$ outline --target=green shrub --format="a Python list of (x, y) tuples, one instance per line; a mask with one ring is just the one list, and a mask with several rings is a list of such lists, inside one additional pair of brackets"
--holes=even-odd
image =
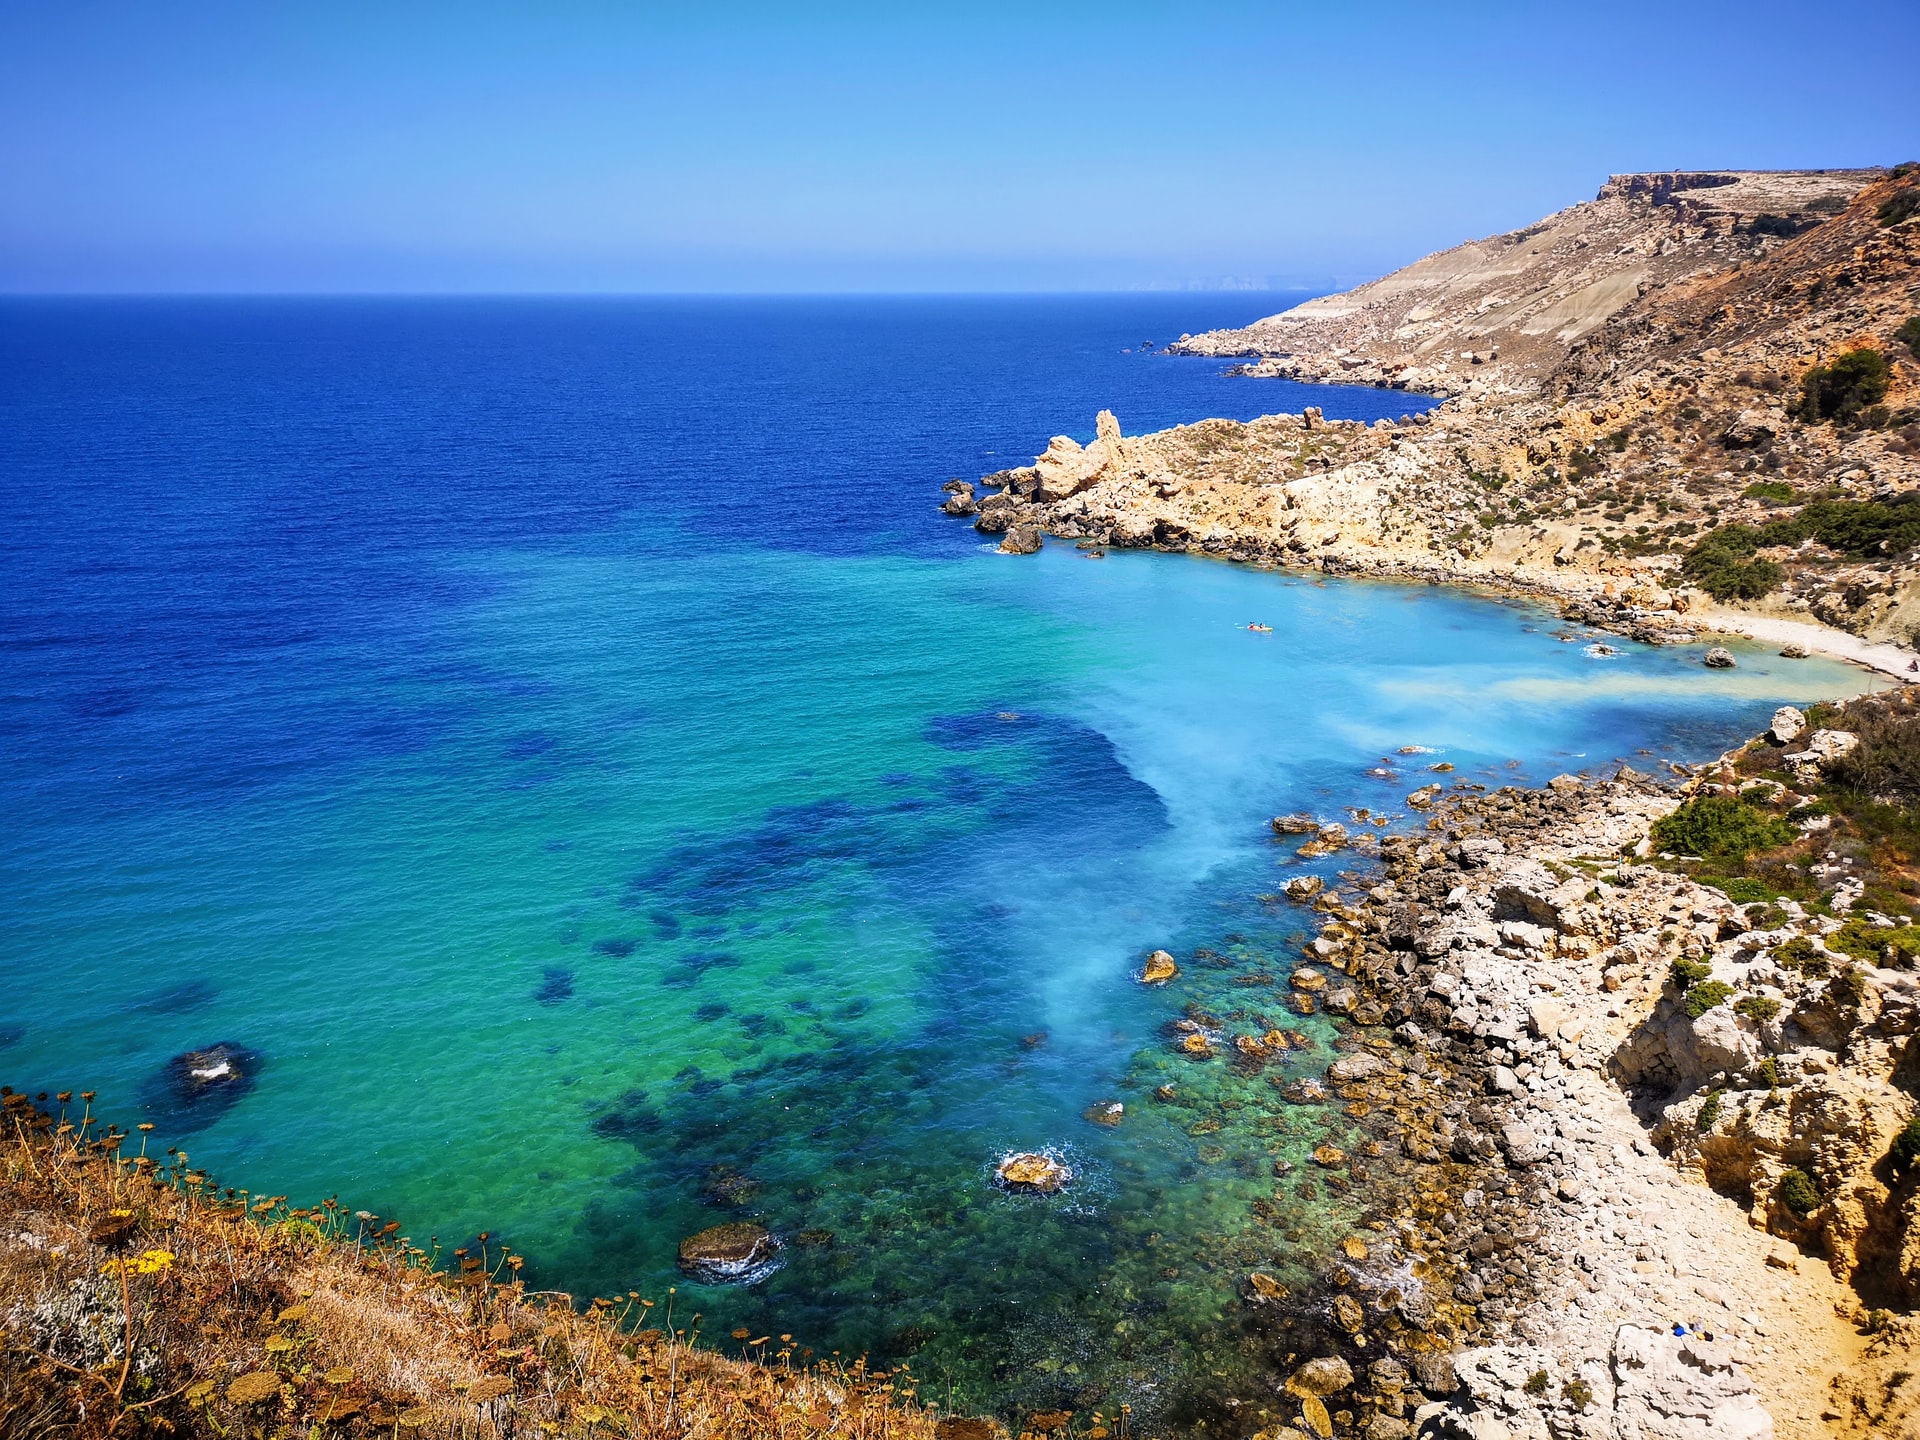
[(1583, 1411), (1593, 1400), (1593, 1392), (1590, 1386), (1578, 1378), (1565, 1381), (1562, 1387), (1562, 1398), (1577, 1411)]
[(1783, 821), (1736, 797), (1701, 795), (1656, 822), (1652, 829), (1653, 840), (1662, 850), (1687, 855), (1739, 860), (1751, 851), (1784, 846), (1797, 838), (1795, 831)]
[(1867, 983), (1864, 975), (1852, 964), (1840, 968), (1829, 981), (1828, 994), (1839, 1004), (1851, 1008), (1857, 1008), (1865, 999), (1867, 992)]
[(1825, 975), (1829, 969), (1830, 961), (1827, 955), (1817, 948), (1810, 938), (1800, 935), (1775, 948), (1773, 955), (1776, 964), (1785, 969), (1814, 977)]
[(1910, 187), (1898, 192), (1880, 205), (1876, 213), (1881, 225), (1892, 226), (1901, 223), (1920, 211), (1920, 188)]
[(1723, 1091), (1716, 1088), (1710, 1092), (1696, 1119), (1696, 1133), (1705, 1134), (1711, 1132), (1720, 1116)]
[(1888, 501), (1815, 500), (1793, 513), (1756, 527), (1734, 524), (1719, 527), (1702, 536), (1683, 559), (1682, 574), (1720, 599), (1758, 598), (1776, 587), (1785, 573), (1774, 563), (1753, 558), (1759, 549), (1776, 545), (1796, 546), (1809, 538), (1850, 559), (1881, 559), (1897, 556), (1920, 544), (1920, 493), (1909, 493)]
[(1780, 1001), (1772, 997), (1759, 995), (1749, 995), (1741, 998), (1733, 1004), (1735, 1013), (1760, 1023), (1773, 1019), (1781, 1009)]
[(1606, 438), (1606, 442), (1610, 449), (1617, 453), (1623, 453), (1627, 450), (1631, 437), (1630, 430), (1623, 428), (1610, 433)]
[(1755, 1072), (1758, 1078), (1771, 1090), (1777, 1089), (1780, 1082), (1780, 1076), (1776, 1060), (1772, 1056), (1768, 1056), (1757, 1066)]
[(1903, 1171), (1912, 1167), (1916, 1160), (1920, 1160), (1920, 1116), (1915, 1116), (1896, 1136), (1889, 1149), (1888, 1156), (1895, 1169)]
[(1538, 1396), (1545, 1394), (1549, 1387), (1550, 1379), (1548, 1372), (1544, 1369), (1535, 1371), (1524, 1383), (1523, 1388), (1527, 1394)]
[(1781, 1202), (1795, 1215), (1803, 1218), (1817, 1208), (1820, 1202), (1818, 1192), (1811, 1177), (1802, 1170), (1795, 1168), (1785, 1172), (1776, 1193)]
[(1802, 398), (1797, 410), (1798, 418), (1808, 423), (1827, 421), (1851, 422), (1863, 409), (1884, 400), (1888, 387), (1889, 373), (1885, 359), (1876, 349), (1861, 347), (1839, 356), (1827, 365), (1812, 367), (1802, 379)]
[(1709, 883), (1719, 889), (1738, 905), (1769, 901), (1775, 898), (1777, 892), (1774, 887), (1760, 880), (1743, 876), (1733, 876), (1713, 879)]
[(1920, 355), (1920, 314), (1905, 321), (1895, 333), (1895, 338), (1907, 345), (1916, 355)]
[(1912, 804), (1920, 801), (1920, 713), (1901, 712), (1877, 705), (1855, 706), (1848, 714), (1848, 727), (1861, 741), (1852, 751), (1829, 762), (1826, 769), (1830, 783), (1840, 789), (1864, 796)]
[(1789, 483), (1778, 481), (1760, 481), (1749, 485), (1743, 493), (1748, 498), (1758, 499), (1771, 503), (1783, 505), (1792, 503), (1795, 497), (1795, 491)]
[(1689, 988), (1684, 995), (1684, 1009), (1690, 1018), (1697, 1019), (1728, 999), (1734, 993), (1731, 986), (1723, 982), (1708, 980)]
[(1841, 929), (1825, 939), (1828, 948), (1845, 954), (1859, 961), (1877, 964), (1883, 960), (1911, 960), (1920, 954), (1920, 927), (1909, 924), (1893, 928), (1877, 926), (1863, 918), (1856, 917), (1847, 921)]
[(1711, 973), (1710, 966), (1705, 962), (1684, 957), (1676, 957), (1670, 964), (1670, 977), (1675, 987), (1682, 992), (1707, 979)]

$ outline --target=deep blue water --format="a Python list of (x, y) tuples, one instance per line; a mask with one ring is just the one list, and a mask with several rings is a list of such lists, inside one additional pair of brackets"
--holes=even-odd
[[(1364, 774), (1407, 743), (1443, 750), (1464, 776), (1537, 778), (1624, 755), (1713, 753), (1782, 701), (1848, 688), (1847, 671), (1749, 653), (1729, 676), (1678, 650), (1593, 660), (1537, 612), (1424, 586), (1320, 583), (1178, 556), (1003, 558), (935, 510), (940, 482), (1020, 463), (1111, 407), (1127, 431), (1318, 404), (1342, 418), (1402, 413), (1408, 396), (1224, 379), (1217, 363), (1138, 353), (1139, 342), (1255, 319), (1276, 300), (1179, 296), (996, 300), (0, 301), (0, 1073), (25, 1087), (98, 1088), (108, 1118), (154, 1114), (163, 1140), (255, 1191), (347, 1198), (449, 1242), (486, 1227), (532, 1255), (530, 1274), (589, 1294), (672, 1284), (678, 1236), (744, 1214), (787, 1239), (786, 1267), (758, 1288), (701, 1293), (715, 1334), (740, 1323), (818, 1348), (906, 1356), (970, 1404), (1133, 1402), (1177, 1416), (1190, 1377), (1216, 1391), (1260, 1384), (1236, 1297), (1250, 1265), (1303, 1279), (1365, 1206), (1277, 1186), (1272, 1161), (1341, 1135), (1341, 1115), (1277, 1117), (1272, 1088), (1169, 1055), (1160, 1028), (1190, 1002), (1255, 1019), (1280, 1003), (1304, 918), (1270, 899), (1291, 860), (1262, 826), (1278, 810), (1394, 804), (1423, 774), (1405, 758), (1391, 783)], [(253, 1086), (226, 1106), (180, 1108), (164, 1085), (170, 1057), (224, 1040), (259, 1056)], [(999, 1195), (985, 1182), (1005, 1148), (1049, 1144), (1072, 1157), (1081, 1179), (1057, 1204)], [(1146, 993), (1128, 977), (1161, 944), (1188, 967), (1180, 986)], [(1079, 1119), (1105, 1097), (1129, 1106), (1112, 1132)], [(1277, 1234), (1248, 1213), (1265, 1196), (1290, 1216)]]

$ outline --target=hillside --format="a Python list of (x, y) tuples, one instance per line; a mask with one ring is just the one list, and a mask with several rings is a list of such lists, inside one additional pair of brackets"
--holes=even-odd
[(1185, 341), (1187, 350), (1289, 352), (1246, 373), (1342, 377), (1450, 394), (1433, 412), (1372, 425), (1324, 420), (1317, 410), (1126, 437), (1110, 415), (1088, 448), (1062, 437), (1034, 465), (986, 477), (1000, 493), (949, 499), (948, 510), (1029, 546), (1028, 528), (1097, 545), (1146, 546), (1333, 571), (1490, 581), (1562, 595), (1578, 618), (1650, 639), (1677, 638), (1727, 608), (1907, 645), (1920, 621), (1913, 560), (1920, 525), (1920, 170), (1779, 175), (1617, 177), (1598, 198), (1514, 235), (1445, 252), (1379, 281), (1248, 328)]
[(1249, 373), (1382, 385), (1434, 393), (1517, 393), (1536, 388), (1576, 344), (1642, 295), (1688, 277), (1777, 252), (1792, 238), (1841, 213), (1878, 171), (1680, 173), (1613, 176), (1593, 200), (1575, 205), (1521, 230), (1461, 244), (1347, 292), (1313, 300), (1247, 327), (1184, 338), (1170, 348), (1180, 353), (1263, 358)]

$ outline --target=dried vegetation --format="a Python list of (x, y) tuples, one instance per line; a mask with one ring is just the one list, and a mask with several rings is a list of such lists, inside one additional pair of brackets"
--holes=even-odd
[(870, 1371), (864, 1364), (805, 1365), (784, 1337), (737, 1335), (745, 1361), (700, 1346), (699, 1318), (633, 1294), (576, 1307), (571, 1296), (527, 1291), (516, 1256), (486, 1240), (446, 1258), (412, 1245), (395, 1222), (330, 1201), (309, 1209), (218, 1187), (180, 1151), (150, 1158), (141, 1135), (100, 1126), (91, 1113), (92, 1092), (33, 1098), (0, 1088), (0, 1440), (76, 1440), (163, 1435), (242, 1440), (335, 1435), (506, 1440), (510, 1437), (850, 1437), (854, 1440), (988, 1440), (999, 1428), (977, 1421), (941, 1419), (917, 1401), (911, 1374)]

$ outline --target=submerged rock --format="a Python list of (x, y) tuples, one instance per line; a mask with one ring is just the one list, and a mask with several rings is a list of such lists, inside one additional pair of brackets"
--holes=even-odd
[(1187, 1056), (1197, 1059), (1212, 1059), (1215, 1053), (1212, 1043), (1203, 1032), (1196, 1031), (1184, 1035), (1179, 1043), (1179, 1047)]
[(1273, 1277), (1262, 1272), (1255, 1271), (1248, 1275), (1248, 1300), (1256, 1304), (1272, 1303), (1287, 1299), (1291, 1293), (1288, 1287)]
[(213, 1123), (253, 1087), (260, 1062), (257, 1053), (231, 1042), (221, 1042), (203, 1049), (186, 1052), (171, 1059), (149, 1087), (146, 1108), (167, 1120), (175, 1133), (197, 1130)]
[(1072, 1181), (1073, 1173), (1070, 1167), (1045, 1152), (1016, 1152), (1003, 1157), (996, 1167), (993, 1177), (996, 1183), (1010, 1192), (1049, 1195), (1059, 1193)]
[(1124, 1103), (1117, 1101), (1109, 1100), (1094, 1103), (1083, 1112), (1083, 1118), (1092, 1123), (1111, 1128), (1119, 1125), (1124, 1117)]
[(682, 1240), (678, 1253), (679, 1267), (692, 1279), (711, 1284), (753, 1284), (778, 1268), (779, 1242), (764, 1226), (748, 1222), (736, 1222), (706, 1229)]

